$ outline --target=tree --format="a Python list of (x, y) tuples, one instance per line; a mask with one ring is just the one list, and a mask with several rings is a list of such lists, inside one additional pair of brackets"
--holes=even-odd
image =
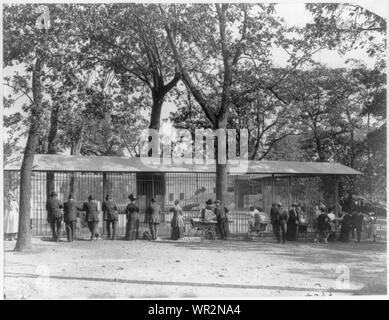
[(314, 18), (314, 22), (308, 26), (309, 32), (321, 42), (331, 49), (339, 49), (341, 53), (360, 48), (365, 49), (369, 56), (376, 57), (376, 68), (382, 70), (386, 65), (386, 20), (374, 13), (369, 11), (358, 5), (337, 3), (314, 3), (310, 4), (306, 4), (306, 8), (311, 12)]
[[(228, 121), (233, 103), (234, 88), (243, 87), (246, 94), (252, 93), (262, 88), (279, 100), (279, 89), (280, 83), (287, 78), (289, 73), (300, 65), (308, 60), (314, 51), (320, 49), (308, 38), (304, 38), (296, 28), (286, 28), (275, 14), (274, 5), (224, 4), (213, 5), (173, 5), (166, 7), (160, 7), (161, 12), (172, 53), (182, 76), (183, 81), (204, 113), (212, 129), (224, 131), (229, 126)], [(288, 65), (281, 77), (274, 81), (266, 81), (262, 75), (269, 74), (269, 70), (274, 68), (271, 58), (271, 46), (277, 46), (285, 50), (289, 56)], [(217, 198), (224, 201), (227, 193), (227, 177), (226, 164), (222, 164), (217, 157), (216, 174), (216, 188)], [(246, 73), (252, 76), (245, 79), (238, 76)], [(255, 74), (259, 75), (254, 82)]]
[[(70, 30), (71, 21), (66, 20), (66, 15), (62, 15), (63, 19), (56, 19), (51, 21), (50, 29), (48, 29), (46, 13), (39, 15), (39, 11), (36, 15), (30, 13), (36, 12), (37, 5), (6, 5), (4, 9), (3, 21), (5, 34), (4, 41), (4, 66), (9, 67), (19, 65), (24, 69), (22, 74), (15, 73), (12, 77), (4, 77), (5, 84), (13, 89), (14, 93), (24, 95), (29, 102), (25, 107), (29, 114), (28, 120), (29, 124), (28, 135), (23, 157), (20, 176), (19, 226), (18, 237), (15, 250), (21, 251), (31, 249), (30, 210), (31, 184), (31, 172), (35, 152), (39, 144), (39, 138), (42, 131), (44, 115), (48, 102), (45, 94), (46, 90), (44, 78), (51, 72), (47, 67), (48, 62), (57, 55), (60, 47), (61, 39), (64, 35), (63, 30)], [(51, 14), (55, 15), (65, 8), (61, 6), (48, 6)], [(35, 27), (36, 20), (39, 27)]]
[(160, 22), (156, 5), (126, 4), (106, 4), (102, 5), (95, 5), (83, 6), (83, 10), (76, 7), (74, 11), (74, 17), (83, 25), (90, 38), (89, 50), (84, 54), (84, 58), (94, 64), (98, 63), (104, 67), (112, 70), (121, 77), (120, 85), (133, 92), (145, 90), (140, 86), (145, 86), (149, 92), (151, 100), (151, 112), (149, 128), (159, 130), (162, 106), (167, 95), (180, 79), (180, 73), (176, 71), (168, 52), (167, 42)]

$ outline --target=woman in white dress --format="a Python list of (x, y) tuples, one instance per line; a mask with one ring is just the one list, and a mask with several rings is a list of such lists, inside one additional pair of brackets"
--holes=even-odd
[(5, 238), (8, 240), (15, 240), (18, 232), (19, 210), (19, 206), (14, 195), (11, 192), (7, 194), (4, 211), (4, 228)]

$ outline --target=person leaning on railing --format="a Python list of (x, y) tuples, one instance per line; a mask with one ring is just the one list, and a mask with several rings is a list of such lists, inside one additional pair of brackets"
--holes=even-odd
[(216, 207), (214, 209), (214, 213), (216, 216), (217, 221), (217, 225), (221, 239), (226, 240), (229, 235), (228, 217), (227, 216), (228, 210), (227, 208), (222, 206), (220, 200), (216, 200), (215, 205), (216, 203)]
[(88, 202), (83, 203), (83, 211), (85, 211), (86, 212), (85, 219), (87, 222), (88, 227), (91, 233), (91, 241), (100, 239), (100, 236), (98, 232), (98, 224), (99, 220), (98, 213), (97, 201), (91, 194), (88, 198)]
[(48, 213), (47, 220), (50, 225), (52, 232), (53, 240), (59, 243), (59, 239), (61, 234), (61, 225), (63, 216), (61, 210), (63, 208), (63, 204), (57, 198), (57, 194), (54, 192), (52, 192), (49, 199), (47, 200), (46, 205), (46, 209)]
[(63, 204), (64, 208), (64, 219), (67, 237), (68, 241), (71, 242), (75, 240), (76, 236), (77, 213), (77, 211), (82, 211), (82, 206), (77, 203), (73, 198), (73, 194), (69, 194), (68, 199), (68, 201)]
[(149, 227), (151, 235), (152, 240), (156, 240), (157, 238), (157, 225), (160, 224), (160, 218), (161, 208), (159, 204), (157, 204), (156, 200), (153, 198), (150, 205), (146, 211), (145, 220), (146, 223), (149, 223)]
[[(108, 239), (115, 240), (116, 231), (116, 227), (118, 219), (118, 209), (116, 204), (111, 195), (106, 195), (106, 199), (102, 202), (103, 219), (106, 224), (107, 232)], [(111, 225), (112, 227), (112, 239), (111, 236)]]

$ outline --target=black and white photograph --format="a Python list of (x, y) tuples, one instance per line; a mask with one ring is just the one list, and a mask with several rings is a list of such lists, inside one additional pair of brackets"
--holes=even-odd
[[(387, 59), (386, 28), (389, 5), (383, 0), (307, 2), (301, 1), (268, 1), (170, 2), (142, 1), (53, 1), (6, 1), (1, 4), (2, 34), (2, 166), (0, 198), (3, 202), (0, 224), (2, 229), (1, 298), (5, 300), (147, 300), (151, 303), (143, 312), (145, 316), (238, 315), (245, 310), (240, 300), (387, 299)], [(199, 300), (188, 309), (173, 305), (174, 300)], [(171, 308), (158, 305), (159, 300), (172, 301)], [(222, 300), (237, 301), (223, 305)]]

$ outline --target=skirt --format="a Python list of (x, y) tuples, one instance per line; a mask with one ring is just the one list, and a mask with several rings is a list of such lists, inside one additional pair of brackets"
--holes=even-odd
[(10, 211), (6, 210), (4, 218), (4, 233), (9, 234), (17, 233), (18, 231), (18, 227), (19, 215), (17, 211), (18, 210), (12, 210)]
[(183, 219), (181, 215), (179, 215), (175, 217), (174, 216), (171, 223), (172, 229), (171, 235), (171, 239), (176, 240), (177, 240), (183, 237), (184, 235), (185, 229), (185, 225)]

